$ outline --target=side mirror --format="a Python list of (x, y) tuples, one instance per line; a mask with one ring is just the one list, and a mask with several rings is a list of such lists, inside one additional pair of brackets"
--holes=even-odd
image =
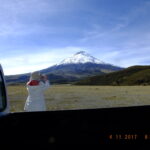
[(7, 94), (5, 81), (2, 67), (1, 66), (0, 64), (0, 115), (2, 115), (6, 113), (8, 113), (7, 98)]

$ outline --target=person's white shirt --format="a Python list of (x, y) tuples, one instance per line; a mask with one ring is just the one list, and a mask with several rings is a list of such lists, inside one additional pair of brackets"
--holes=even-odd
[(44, 97), (44, 93), (46, 89), (47, 90), (50, 86), (50, 84), (48, 80), (46, 80), (45, 83), (41, 81), (39, 81), (39, 83), (40, 84), (34, 85), (27, 84), (28, 97), (27, 98), (24, 109), (26, 111), (46, 111), (46, 105)]

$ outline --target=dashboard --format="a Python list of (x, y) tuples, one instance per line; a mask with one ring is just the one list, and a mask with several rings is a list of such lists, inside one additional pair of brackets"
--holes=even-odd
[(11, 113), (0, 118), (0, 126), (1, 132), (0, 136), (1, 143), (7, 143), (8, 146), (12, 144), (18, 145), (18, 143), (26, 145), (31, 144), (36, 146), (40, 145), (45, 146), (51, 146), (55, 144), (87, 144), (85, 145), (94, 144), (98, 145), (113, 144), (137, 144), (135, 143), (150, 144), (150, 138), (150, 106), (139, 106), (137, 107), (114, 108), (98, 109), (74, 110), (49, 111), (45, 112), (31, 112)]

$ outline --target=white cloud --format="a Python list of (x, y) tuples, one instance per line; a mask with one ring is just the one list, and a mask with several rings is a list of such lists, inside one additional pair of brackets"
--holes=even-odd
[(2, 65), (4, 69), (4, 72), (6, 75), (11, 74), (16, 74), (25, 73), (37, 70), (44, 69), (51, 66), (56, 64), (58, 63), (67, 57), (68, 57), (79, 51), (83, 50), (85, 48), (79, 47), (65, 47), (63, 48), (52, 49), (44, 48), (39, 52), (38, 50), (38, 53), (34, 52), (31, 51), (31, 53), (22, 55), (12, 56), (8, 56), (0, 60)]
[(46, 20), (51, 20), (51, 18), (57, 16), (61, 16), (62, 14), (69, 13), (69, 12), (74, 10), (75, 9), (74, 5), (78, 3), (74, 0), (4, 0), (0, 0), (0, 36), (13, 36), (20, 35), (43, 32), (55, 32), (54, 27), (47, 26), (47, 25), (43, 23), (43, 19)]

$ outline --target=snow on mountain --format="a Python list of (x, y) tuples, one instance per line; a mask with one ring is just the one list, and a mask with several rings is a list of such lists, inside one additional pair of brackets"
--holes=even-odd
[[(58, 64), (49, 67), (41, 70), (38, 70), (43, 74), (47, 74), (50, 79), (51, 83), (56, 83), (58, 84), (74, 82), (82, 78), (91, 76), (100, 75), (111, 72), (112, 72), (124, 69), (107, 63), (105, 63), (94, 57), (84, 51), (81, 51), (77, 53), (73, 55), (73, 56), (66, 59), (65, 59)], [(23, 83), (27, 82), (29, 78), (30, 73), (26, 73), (28, 74), (25, 74), (9, 76), (6, 77), (6, 82), (10, 84)]]
[(84, 51), (79, 51), (81, 52), (78, 52), (71, 57), (69, 57), (65, 59), (58, 64), (57, 65), (70, 64), (74, 64), (83, 63), (81, 64), (88, 63), (103, 64), (107, 64), (102, 61), (92, 56)]

